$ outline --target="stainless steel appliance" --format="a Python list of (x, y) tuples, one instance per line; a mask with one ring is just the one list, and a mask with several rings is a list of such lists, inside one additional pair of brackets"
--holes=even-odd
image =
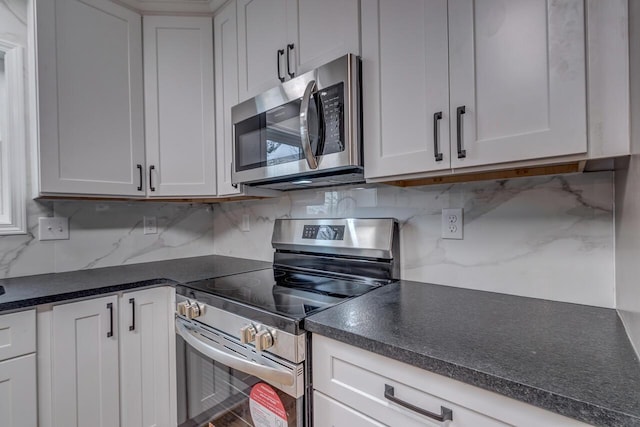
[(234, 427), (239, 426), (279, 426), (296, 427), (311, 426), (310, 339), (304, 329), (304, 321), (307, 316), (396, 280), (399, 276), (399, 253), (398, 222), (393, 219), (324, 219), (302, 220), (282, 219), (275, 222), (271, 245), (276, 249), (272, 268), (188, 283), (177, 287), (177, 310), (176, 317), (178, 376), (178, 426)]
[(232, 183), (281, 190), (305, 187), (315, 187), (348, 183), (364, 182), (361, 134), (361, 92), (360, 61), (358, 57), (348, 54), (321, 67), (301, 75), (232, 108), (233, 134), (233, 150)]

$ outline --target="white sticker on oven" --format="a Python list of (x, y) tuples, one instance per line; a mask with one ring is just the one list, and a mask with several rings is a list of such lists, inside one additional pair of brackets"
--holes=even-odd
[(288, 425), (286, 412), (283, 404), (281, 400), (274, 389), (265, 383), (258, 383), (252, 389), (250, 393), (250, 413), (255, 427), (285, 427)]

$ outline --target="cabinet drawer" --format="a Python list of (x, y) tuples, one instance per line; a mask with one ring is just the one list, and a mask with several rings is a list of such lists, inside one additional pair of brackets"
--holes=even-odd
[(0, 361), (35, 352), (36, 350), (36, 341), (35, 310), (29, 310), (10, 314), (0, 315)]
[(355, 410), (344, 405), (318, 392), (314, 391), (314, 409), (313, 413), (314, 419), (314, 425), (320, 427), (384, 427), (384, 425)]
[(37, 405), (36, 388), (36, 357), (34, 353), (29, 355), (0, 362), (0, 426), (5, 427), (30, 427), (37, 426), (37, 413), (36, 409)]
[(442, 423), (392, 401), (384, 395), (389, 386), (393, 388), (394, 397), (418, 408), (440, 415), (443, 407), (452, 411), (452, 421), (445, 424), (450, 427), (494, 427), (512, 425), (537, 427), (541, 425), (558, 426), (585, 426), (585, 424), (507, 397), (439, 375), (339, 342), (321, 336), (313, 335), (313, 380), (314, 388), (339, 402), (365, 414), (381, 423), (392, 426), (442, 426)]

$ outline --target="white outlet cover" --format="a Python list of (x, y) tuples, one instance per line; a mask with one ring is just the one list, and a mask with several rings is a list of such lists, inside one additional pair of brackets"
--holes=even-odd
[(444, 239), (450, 239), (463, 240), (463, 208), (454, 208), (452, 209), (442, 209), (441, 230), (441, 237)]
[(147, 235), (150, 234), (157, 234), (157, 218), (154, 216), (144, 216), (143, 219), (143, 234)]
[(50, 240), (69, 240), (69, 222), (67, 217), (39, 217), (39, 240), (43, 241)]

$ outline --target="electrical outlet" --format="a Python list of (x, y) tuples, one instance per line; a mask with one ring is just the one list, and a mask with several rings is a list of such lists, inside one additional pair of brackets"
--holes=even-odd
[(245, 232), (249, 232), (250, 230), (250, 215), (246, 214), (243, 214), (242, 217), (242, 222), (240, 227), (241, 231)]
[(39, 217), (39, 240), (69, 240), (69, 222), (67, 217)]
[(144, 216), (143, 219), (143, 228), (144, 228), (143, 232), (145, 235), (152, 234), (157, 234), (157, 218), (154, 216)]
[(463, 208), (457, 208), (455, 209), (442, 209), (442, 217), (441, 224), (442, 222), (441, 230), (443, 239), (463, 239)]

